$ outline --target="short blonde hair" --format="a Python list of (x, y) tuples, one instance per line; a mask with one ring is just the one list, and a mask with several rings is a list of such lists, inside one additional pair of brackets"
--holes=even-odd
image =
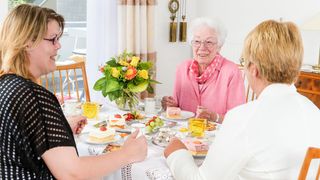
[(242, 55), (244, 59), (246, 65), (253, 63), (257, 66), (262, 77), (268, 81), (272, 83), (285, 83), (289, 84), (293, 83), (296, 79), (299, 73), (301, 66), (303, 58), (303, 45), (300, 33), (297, 26), (291, 22), (279, 22), (272, 20), (268, 20), (261, 23), (250, 32), (246, 38)]
[(64, 24), (64, 18), (51, 9), (27, 4), (22, 4), (13, 9), (8, 15), (4, 21), (1, 28), (0, 33), (0, 76), (7, 73), (11, 72), (24, 77), (31, 80), (35, 81), (35, 79), (29, 70), (30, 61), (27, 54), (26, 50), (27, 44), (30, 40), (34, 42), (32, 46), (36, 47), (45, 36), (47, 31), (48, 22), (52, 20), (56, 20), (61, 28), (61, 32), (63, 32)]

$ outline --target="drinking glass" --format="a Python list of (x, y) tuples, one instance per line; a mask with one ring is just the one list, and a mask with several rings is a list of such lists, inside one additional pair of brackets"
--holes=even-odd
[(63, 110), (65, 115), (68, 116), (80, 115), (81, 113), (80, 104), (81, 103), (76, 100), (78, 99), (69, 99), (64, 101)]
[(190, 135), (193, 137), (204, 137), (206, 128), (207, 120), (208, 119), (196, 118), (190, 118), (188, 122), (189, 130)]
[(90, 119), (96, 118), (99, 113), (100, 107), (98, 103), (92, 102), (84, 102), (82, 106), (83, 114), (85, 116)]
[(154, 98), (145, 98), (145, 108), (144, 110), (146, 114), (155, 114), (156, 108), (156, 102)]

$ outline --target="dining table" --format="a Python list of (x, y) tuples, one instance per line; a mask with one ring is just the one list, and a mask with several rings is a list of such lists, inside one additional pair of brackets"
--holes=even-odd
[[(169, 180), (174, 179), (167, 165), (163, 152), (165, 147), (154, 142), (154, 137), (157, 133), (146, 134), (144, 128), (139, 130), (141, 130), (146, 137), (148, 144), (148, 151), (146, 159), (140, 162), (129, 164), (114, 172), (110, 174), (103, 177), (102, 179), (107, 180)], [(99, 155), (106, 152), (104, 150), (107, 144), (95, 144), (89, 143), (84, 140), (83, 135), (90, 132), (94, 127), (95, 124), (104, 120), (107, 120), (109, 116), (116, 114), (122, 114), (128, 113), (128, 111), (124, 111), (112, 106), (103, 106), (95, 119), (89, 119), (87, 124), (79, 135), (75, 135), (75, 139), (78, 152), (80, 156), (92, 156)], [(174, 121), (167, 121), (164, 117), (164, 126), (172, 129), (179, 134), (179, 128), (184, 128), (188, 126), (188, 122), (187, 119)], [(144, 114), (145, 115), (143, 123), (154, 116), (158, 116), (162, 119), (161, 112), (157, 114)], [(193, 157), (197, 165), (201, 165), (204, 159), (204, 155), (200, 157)], [(206, 134), (210, 139), (211, 143), (214, 139), (215, 131), (210, 133)], [(125, 138), (121, 138), (116, 142), (120, 144), (124, 142)], [(181, 132), (179, 138), (183, 137), (186, 134)], [(143, 111), (141, 112), (143, 115)]]

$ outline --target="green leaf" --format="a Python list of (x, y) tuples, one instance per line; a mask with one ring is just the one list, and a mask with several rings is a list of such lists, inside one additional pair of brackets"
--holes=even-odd
[(118, 90), (116, 91), (110, 92), (108, 96), (109, 96), (110, 101), (113, 101), (119, 98), (120, 96), (120, 91)]
[(107, 78), (103, 77), (99, 79), (99, 81), (98, 79), (94, 85), (93, 89), (97, 91), (102, 91), (103, 89), (104, 86), (105, 88), (106, 79)]
[(108, 79), (110, 80), (106, 83), (106, 87), (105, 92), (107, 93), (121, 89), (120, 88), (120, 86), (118, 81), (113, 79)]
[(147, 88), (147, 92), (150, 93), (152, 93), (153, 95), (154, 91), (154, 88), (149, 84)]
[(145, 91), (147, 88), (149, 83), (146, 81), (141, 83), (137, 85), (136, 85), (132, 82), (131, 81), (128, 85), (128, 88), (131, 92), (136, 93)]
[(111, 60), (107, 62), (108, 65), (112, 67), (116, 67), (119, 66), (117, 63), (115, 58), (111, 58)]
[(162, 83), (155, 80), (150, 79), (149, 82), (155, 84), (162, 84)]
[(137, 69), (142, 70), (142, 69), (147, 70), (148, 70), (152, 67), (152, 63), (150, 62), (140, 62), (137, 67)]

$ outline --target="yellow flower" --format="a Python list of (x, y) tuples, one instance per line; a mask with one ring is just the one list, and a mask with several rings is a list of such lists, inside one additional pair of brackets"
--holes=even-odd
[(133, 56), (130, 63), (132, 65), (130, 66), (137, 67), (138, 63), (140, 59), (139, 57)]
[(148, 71), (146, 70), (141, 70), (138, 72), (138, 76), (143, 78), (144, 79), (148, 79)]
[(112, 69), (111, 67), (111, 75), (116, 78), (118, 78), (120, 74), (120, 71), (118, 69), (113, 67)]
[(120, 65), (125, 66), (129, 66), (130, 64), (125, 60), (120, 60), (119, 63)]

